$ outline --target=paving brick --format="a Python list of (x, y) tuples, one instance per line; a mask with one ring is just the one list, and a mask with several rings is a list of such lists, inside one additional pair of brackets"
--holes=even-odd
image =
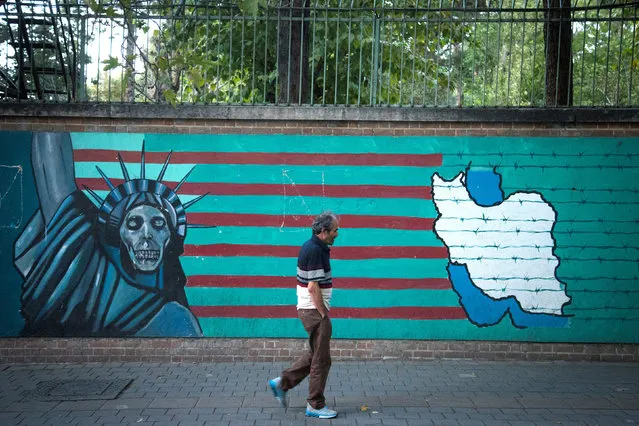
[(152, 400), (148, 406), (150, 408), (193, 408), (196, 404), (198, 402), (198, 398), (157, 398)]
[[(639, 422), (639, 365), (572, 362), (542, 363), (523, 361), (486, 362), (482, 361), (395, 361), (336, 362), (332, 369), (327, 390), (327, 405), (337, 408), (341, 415), (330, 424), (337, 425), (377, 424), (386, 425), (407, 425), (481, 424), (494, 425), (514, 423), (607, 425)], [(114, 363), (110, 364), (49, 364), (11, 365), (0, 373), (0, 424), (131, 424), (155, 422), (166, 424), (239, 424), (316, 425), (317, 420), (304, 417), (308, 381), (290, 391), (290, 409), (280, 408), (266, 385), (268, 379), (278, 374), (288, 363), (254, 362), (229, 362), (225, 363), (175, 364)], [(27, 400), (25, 394), (40, 381), (58, 378), (89, 378), (129, 377), (134, 381), (116, 400), (50, 402)], [(357, 342), (363, 348), (371, 342)], [(369, 410), (360, 411), (364, 404)]]

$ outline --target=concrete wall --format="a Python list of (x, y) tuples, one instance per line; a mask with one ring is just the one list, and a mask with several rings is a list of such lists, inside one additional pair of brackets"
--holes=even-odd
[[(181, 358), (184, 350), (202, 360), (213, 343), (126, 343), (121, 336), (216, 337), (222, 349), (258, 342), (253, 338), (270, 338), (278, 353), (259, 347), (253, 358), (286, 358), (299, 347), (280, 339), (304, 337), (295, 315), (295, 282), (292, 276), (297, 248), (309, 237), (309, 218), (327, 208), (342, 216), (341, 234), (332, 252), (336, 288), (332, 312), (335, 338), (342, 339), (341, 357), (475, 357), (483, 352), (496, 359), (636, 359), (636, 326), (639, 321), (637, 184), (638, 128), (635, 115), (601, 113), (598, 122), (583, 112), (558, 111), (553, 120), (537, 111), (516, 121), (493, 112), (483, 117), (450, 113), (432, 122), (429, 117), (369, 115), (349, 119), (347, 110), (340, 117), (290, 111), (267, 114), (257, 108), (253, 117), (223, 119), (211, 115), (191, 120), (159, 113), (159, 118), (141, 115), (113, 118), (122, 112), (97, 110), (94, 118), (77, 112), (37, 111), (32, 118), (15, 107), (0, 120), (1, 266), (5, 273), (1, 286), (2, 335), (25, 337), (3, 340), (5, 356), (24, 357), (42, 344), (26, 336), (112, 337), (112, 347), (123, 351), (106, 355), (99, 341), (83, 339), (68, 344), (82, 360), (99, 356), (115, 359), (145, 355), (153, 359), (155, 347), (164, 348), (163, 357)], [(176, 262), (162, 255), (162, 268), (142, 272), (132, 259), (127, 267), (126, 245), (112, 242), (128, 210), (114, 214), (121, 194), (172, 200), (172, 190), (194, 165), (165, 218), (173, 233), (169, 239)], [(51, 168), (51, 156), (33, 154), (32, 139), (41, 144), (43, 131), (67, 132), (74, 162)], [(39, 225), (32, 215), (43, 207), (43, 182), (69, 182), (69, 172), (74, 189), (92, 188), (56, 204), (57, 215)], [(113, 192), (101, 172), (115, 188), (124, 182), (117, 154), (121, 153), (130, 179), (139, 182), (144, 168), (146, 184)], [(148, 183), (156, 180), (170, 150), (174, 151), (163, 178), (166, 188), (148, 190)], [(184, 240), (178, 230), (180, 208), (186, 206)], [(122, 219), (110, 232), (103, 231), (112, 218)], [(55, 343), (45, 343), (49, 356), (58, 349)], [(44, 180), (37, 170), (51, 170)], [(141, 166), (143, 140), (145, 168)], [(567, 342), (566, 348), (549, 342)]]

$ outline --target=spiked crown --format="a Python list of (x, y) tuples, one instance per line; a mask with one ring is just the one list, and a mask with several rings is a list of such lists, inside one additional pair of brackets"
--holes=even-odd
[(195, 167), (191, 168), (178, 184), (172, 189), (162, 182), (171, 158), (172, 150), (168, 155), (156, 180), (146, 178), (145, 153), (145, 145), (143, 141), (141, 152), (141, 163), (140, 178), (131, 179), (125, 164), (119, 152), (118, 157), (124, 180), (122, 184), (115, 186), (97, 164), (96, 169), (111, 191), (104, 200), (95, 191), (85, 186), (84, 187), (88, 192), (99, 204), (98, 223), (102, 225), (107, 242), (113, 245), (117, 245), (120, 225), (127, 211), (139, 204), (148, 204), (160, 209), (169, 219), (174, 230), (174, 236), (181, 246), (186, 236), (187, 225), (186, 210), (209, 193), (199, 196), (184, 204), (179, 200), (178, 191)]

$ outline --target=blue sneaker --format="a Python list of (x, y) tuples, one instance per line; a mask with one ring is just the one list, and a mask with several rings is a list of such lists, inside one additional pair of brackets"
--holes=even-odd
[(338, 413), (337, 412), (326, 407), (326, 406), (320, 409), (315, 409), (308, 404), (307, 405), (305, 415), (309, 417), (313, 417), (321, 419), (331, 419), (337, 417)]
[(287, 408), (287, 403), (286, 394), (288, 393), (281, 388), (281, 377), (276, 378), (269, 381), (269, 385), (272, 391), (274, 396), (278, 401), (283, 408)]

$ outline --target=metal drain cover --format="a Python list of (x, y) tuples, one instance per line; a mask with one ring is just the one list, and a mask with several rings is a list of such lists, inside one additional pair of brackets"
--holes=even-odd
[(34, 399), (46, 401), (85, 400), (105, 400), (114, 399), (131, 383), (132, 379), (100, 380), (58, 380), (44, 381), (40, 382), (30, 396)]

